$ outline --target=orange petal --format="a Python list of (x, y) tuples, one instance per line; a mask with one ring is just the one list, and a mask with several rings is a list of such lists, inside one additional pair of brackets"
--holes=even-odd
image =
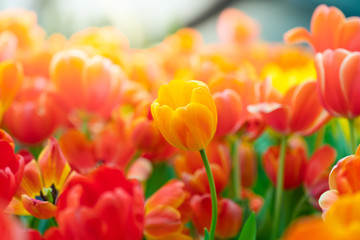
[(306, 42), (310, 44), (311, 45), (313, 45), (312, 40), (312, 38), (310, 34), (305, 28), (301, 27), (297, 27), (297, 28), (292, 29), (285, 33), (283, 39), (284, 37), (284, 42), (288, 44), (303, 42)]
[(38, 162), (42, 175), (44, 183), (44, 188), (49, 188), (53, 183), (57, 189), (61, 189), (66, 179), (70, 172), (70, 167), (67, 162), (55, 138), (50, 138), (46, 147), (42, 151), (39, 156)]
[(39, 169), (38, 164), (36, 160), (32, 160), (32, 161), (25, 165), (24, 173), (18, 190), (17, 191), (16, 196), (19, 197), (24, 194), (25, 194), (31, 197), (35, 198), (35, 196), (39, 195), (41, 190), (43, 186)]
[(338, 38), (337, 47), (346, 49), (350, 51), (359, 51), (360, 49), (360, 43), (359, 45), (360, 39), (360, 19), (357, 17), (350, 17), (352, 18), (348, 18), (344, 24), (342, 24), (340, 28), (337, 36)]
[(158, 205), (145, 215), (145, 235), (151, 237), (164, 237), (172, 234), (181, 232), (182, 228), (183, 228), (181, 220), (181, 215), (179, 211), (174, 208), (170, 206), (164, 205)]
[(55, 216), (56, 209), (57, 209), (55, 205), (47, 201), (43, 201), (31, 198), (26, 195), (22, 195), (21, 199), (24, 207), (29, 213), (35, 217), (42, 219), (47, 219), (51, 218)]

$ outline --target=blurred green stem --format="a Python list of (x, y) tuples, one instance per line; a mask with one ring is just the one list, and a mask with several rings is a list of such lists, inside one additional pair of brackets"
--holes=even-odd
[(280, 209), (282, 200), (283, 190), (284, 175), (285, 155), (287, 137), (285, 135), (281, 137), (280, 150), (278, 165), (277, 177), (276, 186), (275, 206), (274, 219), (272, 233), (272, 238), (270, 239), (276, 239), (279, 233), (279, 227)]
[(348, 119), (350, 135), (350, 140), (351, 154), (354, 154), (356, 150), (356, 131), (354, 121), (354, 119)]
[(217, 197), (214, 179), (212, 173), (208, 159), (206, 153), (204, 149), (201, 149), (200, 152), (206, 171), (209, 183), (211, 197), (212, 209), (212, 217), (210, 229), (210, 234), (209, 238), (210, 240), (214, 240), (216, 227), (217, 221), (218, 210), (217, 207)]
[(241, 171), (241, 165), (238, 152), (239, 139), (235, 136), (231, 138), (230, 139), (230, 144), (232, 164), (232, 179), (233, 193), (235, 197), (241, 199), (242, 190), (241, 179), (241, 175), (240, 177)]

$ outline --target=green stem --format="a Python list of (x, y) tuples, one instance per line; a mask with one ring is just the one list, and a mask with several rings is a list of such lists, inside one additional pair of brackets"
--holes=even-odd
[(308, 198), (307, 194), (304, 194), (300, 200), (298, 202), (295, 207), (290, 219), (291, 221), (295, 219), (298, 215), (299, 214), (302, 207)]
[(232, 179), (233, 193), (235, 197), (241, 199), (242, 189), (240, 171), (241, 173), (241, 166), (238, 151), (239, 140), (235, 137), (230, 139), (231, 149), (232, 169)]
[(212, 209), (212, 218), (211, 222), (209, 239), (212, 240), (214, 240), (216, 227), (217, 221), (218, 210), (217, 207), (217, 197), (214, 179), (212, 173), (208, 159), (206, 153), (204, 149), (201, 149), (200, 152), (206, 171), (209, 183), (211, 197)]
[(280, 151), (279, 159), (278, 164), (276, 191), (275, 202), (274, 223), (273, 221), (272, 239), (276, 239), (278, 235), (279, 231), (279, 225), (280, 211), (282, 199), (283, 191), (284, 173), (285, 157), (286, 143), (287, 139), (286, 136), (282, 136), (281, 140)]
[(316, 138), (314, 151), (315, 151), (322, 145), (325, 133), (325, 126), (324, 126), (320, 128), (317, 134)]
[(354, 154), (356, 150), (356, 132), (354, 124), (354, 119), (348, 119), (350, 135), (350, 142), (351, 150), (351, 154)]

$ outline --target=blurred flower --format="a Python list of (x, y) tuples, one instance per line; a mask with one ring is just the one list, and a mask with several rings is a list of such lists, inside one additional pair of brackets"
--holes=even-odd
[(285, 95), (279, 103), (271, 102), (250, 106), (250, 112), (263, 112), (266, 123), (276, 131), (284, 135), (295, 133), (306, 136), (313, 133), (326, 123), (331, 118), (323, 108), (318, 97), (316, 82), (312, 81), (302, 83), (291, 88), (287, 91)]
[(125, 59), (125, 50), (129, 49), (129, 44), (128, 40), (124, 34), (120, 32), (117, 28), (111, 26), (103, 27), (102, 28), (92, 27), (79, 31), (73, 34), (69, 40), (70, 48), (74, 49), (78, 49), (85, 52), (90, 56), (100, 55), (109, 59), (114, 63), (123, 66), (126, 64)]
[(281, 45), (277, 46), (269, 46), (269, 50), (270, 52), (267, 60), (262, 67), (261, 71), (259, 74), (262, 79), (270, 78), (272, 82), (273, 87), (280, 92), (284, 94), (292, 87), (305, 81), (314, 80), (316, 79), (316, 72), (314, 62), (313, 55), (303, 49), (299, 48), (285, 47)]
[(304, 178), (304, 185), (311, 202), (316, 208), (320, 209), (318, 202), (320, 197), (325, 191), (329, 190), (328, 179), (331, 167), (335, 161), (336, 155), (336, 150), (330, 146), (326, 145), (325, 146), (318, 148), (311, 157), (308, 161)]
[(59, 198), (57, 204), (58, 207), (56, 215), (56, 219), (59, 225), (58, 229), (51, 229), (53, 235), (61, 236), (61, 239), (68, 239), (72, 240), (79, 239), (107, 239), (112, 240), (116, 239), (133, 240), (142, 240), (144, 221), (144, 199), (141, 187), (136, 181), (127, 180), (124, 176), (122, 171), (103, 166), (94, 171), (87, 176), (75, 175), (68, 183)]
[[(186, 185), (190, 192), (200, 194), (206, 193), (210, 193), (209, 185), (207, 177), (205, 168), (202, 161), (200, 154), (196, 152), (186, 151), (174, 157), (174, 164), (175, 170), (178, 176), (180, 176)], [(211, 170), (213, 174), (217, 193), (221, 193), (224, 189), (229, 181), (230, 169), (230, 154), (226, 144), (219, 141), (213, 140), (205, 149), (207, 153), (210, 165)]]
[(175, 180), (171, 180), (158, 190), (146, 201), (145, 208), (145, 228), (144, 233), (147, 239), (164, 239), (162, 240), (171, 239), (192, 239), (191, 237), (184, 233), (185, 224), (189, 219), (191, 211), (189, 203), (190, 194), (184, 189), (184, 185), (181, 181)]
[[(303, 181), (305, 175), (306, 167), (306, 144), (303, 140), (297, 141), (299, 140), (292, 138), (294, 139), (289, 140), (285, 153), (284, 181), (284, 189), (292, 189), (298, 187)], [(264, 169), (274, 186), (276, 186), (280, 150), (280, 146), (271, 146), (263, 155), (263, 163)]]
[(8, 31), (3, 31), (5, 32), (0, 32), (0, 62), (4, 61), (8, 59), (13, 59), (15, 56), (17, 48), (17, 40), (16, 36), (12, 33)]
[(344, 158), (338, 161), (337, 163), (332, 169), (329, 176), (329, 184), (330, 190), (322, 194), (319, 201), (319, 204), (324, 211), (327, 211), (331, 206), (338, 198), (339, 196), (344, 195), (351, 195), (360, 192), (360, 176), (357, 174), (360, 169), (360, 150), (359, 146), (355, 154), (356, 155), (351, 155)]
[(288, 240), (306, 239), (313, 240), (323, 239), (332, 240), (357, 240), (360, 232), (360, 208), (358, 203), (360, 200), (360, 194), (358, 194), (343, 196), (333, 204), (326, 214), (323, 222), (321, 218), (316, 217), (301, 219), (294, 223), (286, 232), (283, 239)]
[(39, 155), (38, 162), (34, 159), (27, 163), (26, 163), (23, 177), (19, 188), (8, 209), (11, 212), (17, 215), (31, 215), (41, 219), (46, 219), (54, 217), (56, 209), (56, 202), (59, 195), (62, 191), (64, 185), (70, 173), (70, 168), (57, 142), (53, 137), (48, 142), (46, 146)]
[(216, 106), (208, 88), (204, 83), (197, 81), (191, 81), (173, 80), (167, 85), (162, 85), (158, 94), (158, 98), (152, 103), (151, 110), (155, 122), (165, 139), (172, 145), (183, 150), (196, 151), (205, 148), (215, 134), (217, 123), (217, 117)]
[(285, 42), (289, 43), (306, 42), (312, 46), (315, 52), (322, 52), (327, 49), (343, 48), (352, 51), (360, 51), (360, 46), (359, 42), (360, 38), (360, 18), (358, 17), (345, 18), (344, 14), (340, 10), (335, 7), (329, 7), (325, 5), (319, 5), (314, 12), (311, 21), (311, 32), (308, 32), (305, 28), (299, 27), (293, 29), (287, 32), (284, 36)]
[(131, 123), (131, 139), (137, 149), (142, 152), (141, 155), (146, 158), (154, 162), (163, 161), (167, 160), (177, 152), (177, 149), (170, 145), (164, 138), (157, 127), (153, 118), (151, 114), (151, 104), (149, 101), (145, 101), (142, 103), (138, 104), (137, 108), (134, 114), (134, 119)]
[[(2, 239), (11, 240), (27, 240), (29, 239), (26, 231), (22, 226), (18, 220), (7, 214), (0, 211), (0, 227), (1, 237)], [(36, 238), (33, 239), (36, 240)]]
[[(242, 208), (230, 199), (224, 198), (220, 198), (218, 202), (218, 223), (216, 229), (215, 236), (222, 239), (235, 237), (239, 231), (242, 225)], [(205, 194), (203, 195), (196, 195), (192, 197), (191, 201), (192, 215), (192, 219), (195, 226), (198, 232), (203, 235), (204, 233), (204, 228), (210, 229), (211, 217), (211, 199), (209, 194)]]
[(237, 9), (232, 8), (228, 8), (223, 10), (220, 15), (218, 19), (217, 26), (217, 32), (219, 37), (222, 42), (227, 43), (242, 44), (246, 44), (257, 39), (260, 33), (260, 26), (256, 20), (248, 16), (243, 12)]
[(255, 183), (257, 175), (257, 157), (254, 148), (254, 146), (250, 143), (246, 141), (240, 141), (238, 148), (238, 154), (240, 162), (240, 171), (241, 183), (243, 187), (250, 188)]
[(22, 156), (14, 153), (15, 146), (11, 136), (7, 134), (4, 130), (0, 129), (0, 150), (1, 154), (0, 169), (0, 212), (7, 206), (15, 194), (20, 184), (21, 180), (23, 176), (24, 166), (24, 160)]
[(11, 60), (0, 62), (0, 124), (2, 120), (3, 115), (10, 106), (20, 90), (23, 80), (23, 70), (21, 64), (15, 62)]
[(335, 51), (327, 50), (324, 52), (316, 55), (316, 64), (318, 75), (318, 84), (321, 103), (328, 112), (332, 115), (340, 117), (354, 118), (360, 114), (360, 105), (357, 100), (357, 97), (360, 92), (359, 76), (360, 58), (360, 52), (349, 52), (343, 49), (336, 49)]
[(17, 39), (17, 43), (18, 49), (23, 51), (35, 48), (42, 44), (45, 36), (45, 32), (37, 23), (37, 17), (35, 12), (29, 11), (22, 9), (9, 9), (0, 12), (0, 32), (8, 31), (15, 35)]
[(214, 93), (213, 96), (215, 103), (217, 111), (218, 119), (217, 129), (215, 135), (219, 136), (236, 133), (239, 129), (242, 123), (241, 120), (242, 120), (243, 106), (242, 101), (240, 97), (234, 90), (230, 89), (226, 89), (222, 91)]
[(134, 162), (129, 168), (129, 169), (127, 172), (127, 178), (130, 179), (135, 179), (142, 183), (145, 183), (148, 178), (149, 178), (151, 174), (153, 169), (152, 165), (150, 161), (144, 158), (139, 158), (134, 161)]
[[(271, 101), (279, 101), (279, 95), (272, 87), (268, 81), (261, 82), (254, 79), (249, 79), (248, 76), (240, 73), (230, 74), (216, 74), (209, 82), (209, 88), (213, 94), (215, 99), (215, 103), (218, 105), (217, 110), (219, 112), (218, 119), (219, 134), (222, 132), (227, 133), (230, 129), (226, 129), (225, 124), (233, 125), (234, 129), (231, 128), (231, 132), (235, 132), (240, 129), (245, 136), (251, 139), (257, 138), (262, 133), (265, 128), (265, 124), (262, 116), (258, 113), (253, 113), (248, 111), (248, 107), (251, 105)], [(231, 104), (220, 103), (219, 95), (225, 96), (224, 92), (231, 94), (233, 100)], [(224, 111), (224, 107), (228, 108), (234, 111), (231, 117), (227, 115), (230, 111)], [(240, 100), (235, 98), (240, 97)]]
[(29, 82), (30, 86), (28, 87), (24, 86), (4, 115), (4, 123), (7, 128), (14, 138), (25, 144), (36, 144), (40, 143), (49, 137), (55, 130), (63, 120), (63, 109), (61, 103), (56, 95), (49, 88), (49, 86), (46, 80), (41, 78), (34, 79), (26, 79), (26, 82)]
[(90, 58), (83, 52), (76, 50), (70, 50), (57, 53), (52, 59), (50, 66), (50, 73), (52, 82), (55, 86), (55, 90), (64, 100), (72, 110), (78, 110), (96, 114), (105, 118), (109, 118), (111, 112), (120, 100), (120, 85), (121, 81), (125, 76), (119, 67), (113, 64), (110, 60), (100, 56), (95, 56)]

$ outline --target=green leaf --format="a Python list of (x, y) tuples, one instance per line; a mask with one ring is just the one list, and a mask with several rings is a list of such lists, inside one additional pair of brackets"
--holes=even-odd
[(204, 240), (209, 240), (210, 238), (208, 230), (205, 228), (204, 231)]
[(153, 171), (146, 184), (145, 196), (148, 198), (168, 181), (171, 179), (175, 178), (175, 172), (173, 168), (165, 162), (161, 162), (153, 165)]
[(244, 225), (238, 240), (255, 240), (256, 238), (256, 217), (254, 211), (247, 220), (245, 224)]

